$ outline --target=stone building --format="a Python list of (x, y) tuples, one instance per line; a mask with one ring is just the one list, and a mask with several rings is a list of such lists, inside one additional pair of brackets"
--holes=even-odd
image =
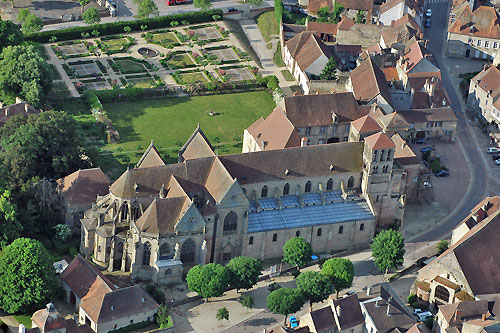
[(492, 65), (485, 65), (484, 69), (472, 78), (470, 83), (467, 104), (480, 116), (489, 123), (493, 124), (498, 128), (500, 128), (500, 57), (497, 56)]
[[(292, 237), (300, 236), (311, 242), (315, 253), (328, 253), (365, 246), (370, 243), (377, 223), (392, 223), (402, 215), (399, 190), (402, 170), (394, 161), (394, 144), (390, 145), (391, 140), (383, 134), (367, 141), (300, 147), (222, 156), (216, 156), (201, 129), (197, 128), (180, 152), (179, 163), (136, 168), (125, 171), (111, 186), (108, 194), (99, 198), (93, 208), (85, 213), (82, 223), (81, 252), (109, 270), (131, 271), (132, 278), (153, 280), (162, 284), (179, 283), (182, 274), (194, 265), (212, 262), (225, 263), (234, 257), (242, 255), (267, 260), (281, 257), (283, 244)], [(394, 214), (377, 210), (392, 201)], [(155, 153), (152, 148), (145, 153)]]

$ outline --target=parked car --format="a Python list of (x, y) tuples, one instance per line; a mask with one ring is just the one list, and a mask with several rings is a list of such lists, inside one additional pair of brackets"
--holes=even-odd
[(413, 315), (417, 315), (424, 312), (425, 311), (419, 308), (415, 308), (413, 313), (415, 314)]
[(430, 8), (428, 8), (426, 12), (426, 15), (427, 17), (431, 17), (432, 13), (432, 9)]
[(423, 153), (432, 151), (432, 147), (423, 147), (425, 148), (421, 148), (420, 151)]
[(343, 298), (349, 297), (350, 296), (356, 293), (355, 291), (349, 290), (351, 291), (347, 291), (343, 296)]
[(238, 10), (234, 8), (231, 7), (227, 9), (228, 14), (229, 13), (232, 12), (237, 12)]
[(487, 149), (487, 153), (489, 154), (500, 153), (500, 148), (496, 147), (490, 147)]
[(425, 24), (425, 28), (431, 28), (431, 19), (429, 16), (426, 20)]
[(425, 188), (431, 188), (432, 186), (432, 184), (428, 181), (424, 181), (423, 185), (424, 185)]
[(496, 165), (500, 165), (500, 159), (496, 159), (495, 162)]
[(295, 328), (298, 327), (298, 322), (295, 316), (290, 316), (290, 324), (291, 328)]
[(500, 158), (500, 154), (496, 153), (492, 154), (492, 159), (495, 160), (499, 159)]
[(420, 321), (424, 321), (430, 318), (433, 318), (434, 316), (431, 312), (427, 311), (423, 312), (422, 312), (418, 314), (417, 315), (417, 316), (419, 320)]
[(435, 174), (436, 177), (445, 177), (449, 176), (449, 171), (445, 170), (442, 170), (436, 173)]
[(412, 142), (415, 144), (426, 144), (426, 140), (424, 139), (414, 139)]

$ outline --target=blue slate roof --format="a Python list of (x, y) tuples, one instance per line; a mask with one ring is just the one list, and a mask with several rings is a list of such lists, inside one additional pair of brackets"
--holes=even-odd
[[(257, 211), (252, 211), (248, 213), (248, 224), (247, 233), (293, 228), (346, 222), (351, 221), (372, 219), (374, 216), (365, 200), (349, 201), (337, 201), (323, 204), (319, 203), (306, 206), (290, 207), (285, 204), (285, 200), (294, 199), (290, 197), (299, 198), (295, 196), (282, 197), (283, 209), (277, 209)], [(306, 198), (309, 195), (304, 195), (304, 202), (313, 201), (314, 197)]]

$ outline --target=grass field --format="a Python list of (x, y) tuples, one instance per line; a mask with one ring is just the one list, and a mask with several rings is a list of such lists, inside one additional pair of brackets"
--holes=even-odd
[(282, 59), (281, 52), (281, 47), (280, 43), (278, 43), (277, 48), (273, 56), (273, 62), (279, 67), (285, 67), (285, 64)]
[(274, 11), (269, 11), (271, 12), (266, 12), (260, 15), (257, 19), (257, 23), (258, 27), (262, 34), (266, 42), (268, 42), (272, 39), (270, 35), (279, 33), (278, 32), (278, 27), (276, 22), (275, 13)]
[(190, 73), (180, 74), (180, 75), (185, 83), (203, 82), (207, 82), (208, 81), (204, 75), (200, 72), (192, 72), (194, 73)]
[(285, 80), (290, 82), (295, 80), (291, 73), (286, 69), (284, 70), (281, 71), (281, 72), (283, 75), (285, 79)]
[(194, 65), (194, 63), (188, 55), (184, 53), (179, 53), (181, 54), (176, 54), (172, 56), (172, 58), (167, 61), (168, 64), (173, 66), (175, 68), (183, 67), (187, 65)]
[[(141, 101), (105, 104), (104, 107), (113, 123), (120, 134), (120, 143), (107, 145), (105, 149), (116, 152), (119, 147), (125, 152), (132, 152), (131, 163), (135, 163), (139, 158), (141, 154), (134, 154), (140, 144), (144, 150), (149, 144), (152, 138), (157, 146), (164, 149), (175, 149), (177, 141), (184, 143), (192, 133), (199, 122), (210, 141), (217, 137), (224, 146), (221, 152), (226, 153), (232, 153), (241, 152), (241, 146), (232, 140), (236, 136), (242, 137), (243, 130), (260, 117), (267, 117), (275, 106), (271, 96), (265, 91), (244, 93), (207, 96), (183, 97), (171, 97)], [(208, 116), (210, 110), (221, 114), (216, 116)]]
[(121, 38), (117, 39), (114, 39), (102, 41), (102, 43), (106, 45), (109, 49), (110, 52), (121, 50), (124, 44), (128, 43), (128, 39), (126, 38)]
[(143, 64), (130, 60), (125, 59), (123, 60), (118, 59), (114, 61), (115, 63), (119, 68), (122, 73), (146, 73), (147, 71)]
[(153, 78), (149, 77), (150, 78), (145, 77), (147, 78), (138, 78), (132, 79), (128, 79), (126, 80), (135, 86), (133, 87), (142, 88), (150, 88), (154, 86), (156, 82)]
[(170, 32), (166, 32), (164, 33), (154, 33), (153, 36), (153, 42), (157, 43), (166, 44), (178, 44), (179, 42), (175, 36), (174, 33)]

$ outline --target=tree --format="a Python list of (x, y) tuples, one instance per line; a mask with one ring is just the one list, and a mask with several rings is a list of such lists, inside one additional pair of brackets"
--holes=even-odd
[(170, 26), (175, 28), (176, 27), (180, 24), (179, 23), (178, 21), (171, 21), (170, 24)]
[(221, 321), (224, 320), (229, 320), (229, 312), (227, 308), (225, 307), (218, 309), (216, 315), (217, 320)]
[(283, 248), (283, 262), (287, 263), (298, 268), (303, 266), (311, 260), (312, 252), (312, 247), (310, 243), (306, 242), (304, 238), (300, 237), (295, 237), (288, 240), (285, 244)]
[(158, 309), (156, 316), (156, 321), (159, 326), (160, 324), (160, 328), (166, 328), (168, 324), (169, 318), (169, 310), (167, 306), (163, 304), (161, 304)]
[(159, 11), (157, 6), (154, 2), (153, 0), (133, 0), (133, 3), (137, 5), (138, 6), (138, 10), (137, 15), (139, 18), (150, 18), (151, 16), (155, 17), (159, 16)]
[(262, 266), (261, 261), (253, 258), (240, 256), (231, 259), (229, 263), (226, 266), (230, 274), (230, 285), (236, 288), (237, 290), (242, 289), (250, 289), (257, 283), (258, 279), (261, 274)]
[(372, 250), (372, 255), (375, 259), (375, 266), (382, 272), (387, 273), (389, 269), (395, 269), (404, 262), (403, 256), (405, 255), (404, 240), (400, 232), (395, 230), (390, 229), (382, 231), (374, 238), (371, 246)]
[(97, 38), (100, 34), (100, 32), (96, 29), (91, 32), (91, 33), (94, 38)]
[(93, 25), (99, 23), (101, 19), (98, 11), (96, 7), (92, 7), (90, 8), (89, 8), (83, 13), (82, 18), (83, 22), (88, 25)]
[(51, 43), (55, 43), (57, 40), (57, 36), (51, 36), (49, 40)]
[(333, 57), (327, 61), (327, 62), (325, 66), (320, 74), (320, 79), (323, 80), (332, 80), (336, 79), (336, 74), (337, 64)]
[(212, 15), (212, 19), (215, 21), (217, 21), (221, 19), (221, 16), (219, 15)]
[(340, 21), (341, 15), (344, 10), (344, 6), (343, 4), (339, 2), (335, 2), (333, 10), (331, 19), (332, 23), (337, 23)]
[(356, 23), (358, 24), (365, 23), (365, 11), (359, 10), (358, 10), (356, 15), (355, 22)]
[(89, 4), (90, 2), (90, 0), (78, 0), (78, 1), (81, 6), (81, 11), (83, 14), (85, 6)]
[(55, 232), (56, 236), (59, 240), (64, 241), (70, 238), (72, 234), (71, 228), (68, 225), (64, 224), (59, 224), (52, 228), (56, 231)]
[(448, 242), (447, 240), (440, 240), (437, 244), (437, 255), (439, 255), (446, 251), (448, 248), (449, 247)]
[(255, 301), (253, 297), (248, 295), (244, 296), (241, 296), (240, 299), (239, 303), (248, 310), (253, 308), (255, 304)]
[(193, 4), (195, 8), (199, 8), (202, 11), (206, 11), (212, 7), (212, 5), (211, 0), (194, 0), (193, 3)]
[(321, 274), (329, 278), (335, 289), (337, 293), (337, 297), (340, 290), (348, 288), (352, 285), (354, 274), (354, 268), (352, 263), (350, 259), (342, 258), (332, 258), (326, 261), (325, 261), (321, 270)]
[(44, 306), (51, 299), (55, 293), (57, 286), (55, 271), (52, 265), (52, 257), (39, 241), (26, 238), (18, 238), (11, 244), (4, 248), (0, 261), (0, 303), (5, 311), (12, 314), (21, 311), (29, 313)]
[(76, 121), (70, 116), (62, 112), (48, 111), (37, 114), (32, 114), (27, 117), (20, 115), (14, 118), (13, 122), (7, 121), (6, 125), (0, 130), (0, 146), (4, 149), (0, 150), (0, 158), (5, 169), (9, 174), (9, 181), (12, 186), (20, 187), (34, 177), (57, 179), (81, 168), (91, 167), (93, 154), (82, 143), (84, 141)]
[(125, 34), (126, 33), (130, 33), (131, 31), (131, 27), (129, 26), (125, 26), (124, 29)]
[(147, 29), (147, 25), (141, 25), (140, 28), (143, 32)]
[(291, 288), (281, 288), (270, 293), (267, 298), (267, 308), (271, 311), (276, 314), (280, 314), (285, 316), (284, 325), (286, 325), (286, 321), (289, 314), (299, 311), (304, 303), (304, 297), (302, 293), (299, 289)]
[(206, 265), (197, 265), (190, 269), (186, 277), (189, 290), (196, 292), (201, 296), (207, 300), (210, 297), (217, 297), (222, 296), (228, 285), (230, 278), (228, 270), (220, 264), (211, 263)]
[(311, 309), (313, 303), (320, 302), (328, 298), (331, 292), (332, 285), (329, 278), (315, 271), (309, 271), (300, 273), (296, 279), (297, 287), (303, 294), (305, 298), (309, 300)]
[(23, 229), (22, 225), (18, 221), (16, 217), (16, 206), (11, 202), (10, 198), (11, 194), (9, 190), (4, 190), (0, 197), (0, 245), (3, 249), (3, 247), (9, 244), (20, 236)]
[(0, 20), (0, 51), (4, 49), (5, 47), (15, 45), (21, 44), (23, 41), (23, 35), (18, 25), (14, 24), (12, 21), (6, 20)]
[(25, 45), (7, 46), (0, 55), (0, 96), (3, 101), (9, 103), (14, 102), (17, 95), (28, 103), (36, 107), (39, 106), (43, 97), (50, 89), (52, 85), (52, 75), (49, 66), (34, 45), (23, 44)]

